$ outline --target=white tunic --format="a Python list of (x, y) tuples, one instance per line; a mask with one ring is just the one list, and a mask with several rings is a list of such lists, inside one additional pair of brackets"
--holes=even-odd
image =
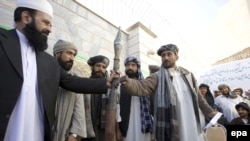
[[(190, 91), (188, 87), (184, 81), (181, 75), (181, 73), (171, 68), (172, 69), (168, 69), (170, 73), (171, 77), (172, 75), (173, 77), (172, 83), (176, 91), (177, 95), (177, 116), (179, 123), (179, 129), (180, 137), (180, 141), (205, 141), (204, 134), (203, 132), (201, 133), (198, 132), (197, 128), (197, 124), (195, 116), (193, 101), (191, 95)], [(204, 116), (200, 111), (199, 109), (202, 130), (205, 125), (204, 118)]]
[(40, 97), (38, 92), (37, 77), (37, 72), (36, 55), (34, 49), (29, 45), (27, 40), (23, 34), (16, 29), (18, 35), (20, 39), (21, 49), (22, 62), (23, 74), (23, 83), (19, 98), (18, 99), (13, 111), (10, 117), (9, 121), (5, 135), (4, 141), (44, 141), (44, 116), (41, 97)]
[(236, 97), (238, 98), (230, 98), (223, 95), (221, 95), (215, 98), (215, 104), (221, 108), (222, 108), (223, 112), (223, 114), (229, 123), (233, 119), (239, 117), (239, 116), (235, 108), (235, 105), (241, 102), (243, 102), (243, 99), (239, 96)]
[(124, 141), (150, 141), (150, 133), (143, 134), (141, 131), (141, 117), (140, 102), (140, 98), (137, 96), (131, 96), (131, 104), (130, 111), (129, 124), (126, 138), (124, 138)]

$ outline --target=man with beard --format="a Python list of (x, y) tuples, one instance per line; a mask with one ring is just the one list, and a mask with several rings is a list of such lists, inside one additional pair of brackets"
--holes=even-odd
[(26, 0), (17, 0), (17, 7), (14, 13), (15, 29), (9, 30), (0, 29), (0, 36), (0, 89), (1, 94), (0, 103), (0, 140), (9, 141), (48, 141), (52, 140), (52, 135), (51, 131), (55, 116), (55, 107), (58, 88), (60, 86), (63, 88), (80, 93), (92, 93), (101, 94), (106, 92), (111, 85), (112, 79), (117, 76), (112, 74), (109, 79), (98, 79), (82, 78), (70, 75), (59, 66), (55, 58), (44, 51), (47, 47), (47, 37), (51, 31), (53, 11), (52, 6), (45, 0), (34, 1)]
[(187, 70), (183, 68), (176, 65), (176, 61), (178, 60), (178, 49), (176, 45), (172, 44), (168, 44), (160, 47), (157, 52), (158, 55), (161, 56), (162, 64), (158, 72), (152, 74), (144, 80), (138, 80), (132, 79), (127, 76), (121, 77), (121, 87), (129, 94), (133, 95), (146, 96), (154, 93), (154, 105), (154, 127), (153, 133), (155, 136), (157, 141), (204, 141), (203, 127), (205, 126), (204, 117), (200, 110), (205, 114), (211, 117), (216, 113), (207, 103), (198, 91), (198, 87), (195, 79), (193, 74)]
[[(108, 100), (108, 93), (105, 93), (101, 95), (91, 95), (90, 97), (86, 96), (87, 97), (85, 98), (90, 100), (90, 105), (86, 106), (85, 107), (86, 111), (86, 116), (90, 115), (87, 113), (89, 110), (91, 114), (91, 118), (94, 131), (95, 136), (88, 136), (88, 138), (82, 140), (85, 141), (104, 141), (105, 139), (105, 121), (106, 123), (105, 114), (105, 110)], [(109, 64), (109, 59), (106, 57), (101, 55), (97, 55), (90, 58), (89, 59), (87, 62), (88, 64), (91, 68), (91, 74), (90, 78), (96, 79), (101, 78), (107, 78), (108, 76), (107, 68)], [(90, 110), (88, 109), (86, 109), (86, 107), (90, 107)], [(86, 118), (91, 119), (87, 117), (86, 117)], [(88, 129), (90, 128), (91, 129), (89, 126)]]
[[(222, 112), (222, 109), (215, 104), (214, 102), (214, 98), (212, 94), (208, 85), (207, 84), (203, 84), (203, 83), (199, 85), (199, 90), (201, 94), (209, 105), (209, 106), (215, 110), (220, 111), (218, 112)], [(222, 125), (225, 126), (227, 126), (228, 123), (226, 118), (222, 116), (217, 122)], [(212, 119), (210, 117), (206, 116), (205, 117), (205, 122), (206, 124), (210, 122), (209, 121)]]
[[(86, 126), (85, 111), (82, 107), (84, 107), (84, 102), (83, 95), (75, 94), (73, 92), (66, 90), (62, 88), (59, 88), (56, 106), (56, 120), (53, 131), (54, 133), (54, 141), (76, 141), (81, 138), (87, 136)], [(73, 75), (80, 76), (81, 76), (81, 73), (74, 68), (72, 68), (74, 61), (74, 59), (77, 54), (77, 49), (73, 43), (61, 40), (58, 40), (54, 46), (53, 51), (54, 56), (57, 60), (59, 64), (64, 70)]]
[[(125, 91), (121, 87), (120, 92), (120, 115), (122, 120), (119, 124), (117, 130), (117, 135), (120, 135), (120, 131), (122, 136), (118, 137), (117, 141), (150, 141), (151, 139), (150, 133), (152, 133), (153, 127), (152, 118), (150, 112), (150, 97), (148, 96), (132, 96)], [(140, 67), (140, 62), (137, 58), (133, 57), (128, 57), (124, 62), (126, 75), (131, 79), (140, 80), (144, 79), (143, 78)]]
[(221, 95), (216, 97), (215, 100), (215, 104), (222, 109), (223, 114), (224, 116), (227, 120), (230, 123), (232, 119), (239, 117), (239, 116), (235, 108), (235, 107), (238, 103), (243, 102), (243, 98), (238, 95), (232, 92), (230, 88), (227, 84), (220, 84), (218, 87), (218, 88), (221, 93)]
[(232, 92), (240, 96), (243, 100), (243, 102), (247, 103), (248, 105), (249, 107), (250, 105), (250, 100), (246, 98), (248, 97), (244, 94), (242, 93), (244, 92), (242, 88), (240, 87), (233, 89), (233, 91)]

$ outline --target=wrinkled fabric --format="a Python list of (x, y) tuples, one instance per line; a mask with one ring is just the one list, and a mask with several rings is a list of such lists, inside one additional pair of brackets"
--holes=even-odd
[[(57, 101), (56, 106), (56, 120), (55, 124), (53, 128), (54, 136), (53, 140), (56, 141), (65, 141), (65, 138), (71, 133), (77, 134), (78, 136), (82, 137), (86, 137), (87, 135), (85, 112), (84, 103), (84, 99), (82, 94), (76, 94), (73, 92), (66, 90), (62, 88), (59, 88)], [(72, 71), (72, 74), (80, 74)]]

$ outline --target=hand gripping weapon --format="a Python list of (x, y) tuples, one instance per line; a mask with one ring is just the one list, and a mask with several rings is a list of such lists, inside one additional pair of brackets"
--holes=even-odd
[[(120, 78), (117, 78), (112, 81), (112, 86), (110, 91), (108, 103), (106, 109), (106, 116), (105, 133), (105, 141), (115, 141), (115, 135), (116, 119), (117, 101), (117, 87), (119, 84)], [(120, 70), (119, 69), (119, 64), (120, 60), (119, 58), (122, 47), (121, 42), (121, 33), (120, 26), (118, 32), (114, 41), (114, 54), (115, 52), (114, 61), (113, 70), (116, 71)]]

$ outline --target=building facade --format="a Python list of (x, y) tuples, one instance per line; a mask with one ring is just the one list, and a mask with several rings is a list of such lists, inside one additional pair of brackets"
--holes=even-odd
[[(74, 63), (84, 70), (85, 77), (90, 71), (88, 66), (86, 62), (88, 58), (97, 55), (105, 55), (110, 59), (111, 63), (108, 69), (112, 69), (113, 65), (114, 51), (114, 40), (119, 28), (100, 16), (95, 13), (81, 4), (74, 0), (49, 0), (53, 7), (54, 11), (52, 32), (50, 33), (48, 42), (49, 46), (47, 50), (48, 53), (52, 54), (53, 46), (58, 39), (66, 40), (74, 43), (78, 48), (79, 52), (76, 58), (76, 63)], [(145, 76), (149, 74), (148, 68), (148, 64), (155, 64), (159, 63), (159, 59), (150, 48), (154, 45), (154, 40), (157, 36), (145, 26), (139, 22), (132, 25), (127, 30), (123, 30), (121, 35), (122, 41), (122, 49), (120, 57), (120, 68), (123, 73), (124, 67), (123, 62), (127, 56), (133, 56), (137, 57), (142, 60), (142, 71)], [(14, 27), (13, 13), (16, 6), (16, 0), (5, 0), (0, 2), (0, 11), (1, 15), (0, 22), (0, 26), (4, 28), (10, 29)]]

